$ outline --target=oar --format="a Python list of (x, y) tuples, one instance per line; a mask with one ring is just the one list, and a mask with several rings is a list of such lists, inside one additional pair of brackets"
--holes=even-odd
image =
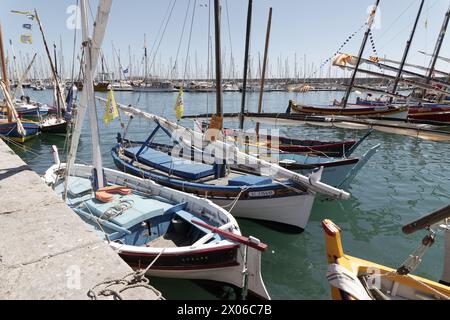
[(237, 235), (231, 232), (220, 229), (221, 228), (214, 227), (203, 222), (195, 219), (192, 219), (192, 223), (196, 224), (215, 233), (216, 233), (236, 242), (241, 243), (258, 250), (261, 251), (265, 251), (268, 247), (268, 245), (260, 242), (258, 243), (254, 242), (251, 238), (246, 237)]
[(435, 211), (422, 218), (419, 219), (403, 227), (402, 230), (405, 234), (410, 234), (438, 223), (448, 218), (450, 218), (450, 205), (447, 206), (441, 209)]

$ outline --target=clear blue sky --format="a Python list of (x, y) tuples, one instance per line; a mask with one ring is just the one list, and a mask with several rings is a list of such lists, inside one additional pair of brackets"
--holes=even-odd
[[(312, 1), (300, 0), (254, 0), (254, 8), (252, 42), (252, 51), (256, 61), (258, 52), (263, 52), (266, 26), (269, 7), (273, 7), (273, 20), (270, 50), (271, 76), (284, 73), (277, 70), (278, 60), (282, 61), (284, 68), (285, 60), (289, 58), (290, 72), (294, 74), (294, 56), (297, 55), (298, 69), (303, 68), (304, 63), (303, 58), (306, 54), (309, 67), (313, 62), (317, 66), (332, 55), (346, 38), (355, 31), (367, 20), (367, 8), (373, 4), (374, 0), (347, 0), (343, 1), (319, 0)], [(144, 32), (146, 35), (150, 54), (157, 40), (157, 34), (168, 6), (173, 0), (114, 0), (108, 28), (103, 48), (108, 60), (109, 67), (113, 69), (112, 56), (112, 42), (121, 55), (123, 67), (129, 66), (128, 45), (132, 50), (132, 61), (142, 61)], [(0, 20), (2, 24), (6, 41), (12, 38), (17, 56), (21, 52), (23, 56), (37, 52), (43, 55), (44, 51), (37, 27), (33, 26), (34, 45), (20, 44), (20, 35), (28, 32), (22, 28), (22, 23), (28, 23), (27, 17), (11, 14), (11, 10), (23, 10), (38, 9), (50, 43), (55, 42), (59, 47), (59, 38), (62, 37), (64, 53), (67, 66), (71, 60), (74, 32), (65, 26), (69, 15), (66, 11), (69, 6), (75, 4), (77, 0), (2, 0), (0, 6)], [(416, 0), (383, 0), (379, 14), (379, 23), (373, 33), (375, 42), (379, 55), (399, 60), (410, 32), (420, 1)], [(229, 71), (231, 48), (229, 38), (231, 34), (233, 54), (238, 68), (236, 73), (240, 78), (242, 71), (247, 5), (246, 0), (222, 0), (223, 9), (222, 20), (223, 31), (222, 38), (226, 64)], [(450, 3), (450, 0), (426, 0), (425, 6), (408, 62), (420, 64), (428, 64), (428, 59), (416, 52), (420, 50), (432, 51), (446, 11)], [(194, 72), (196, 54), (198, 69), (206, 69), (208, 42), (208, 8), (204, 6), (210, 0), (197, 0), (190, 55), (191, 73)], [(170, 59), (175, 57), (189, 0), (177, 0), (156, 60), (156, 66), (161, 61), (167, 71)], [(182, 60), (186, 56), (189, 26), (188, 22), (180, 53), (179, 64), (182, 65)], [(362, 37), (362, 33), (348, 45), (344, 51), (356, 54)], [(450, 38), (447, 37), (441, 55), (450, 56)], [(228, 32), (226, 5), (228, 5), (231, 32)], [(98, 1), (91, 1), (91, 6), (95, 15)], [(440, 63), (439, 68), (446, 71), (450, 69), (446, 64)], [(370, 55), (371, 46), (369, 42), (365, 56)], [(424, 28), (427, 19), (429, 28)]]

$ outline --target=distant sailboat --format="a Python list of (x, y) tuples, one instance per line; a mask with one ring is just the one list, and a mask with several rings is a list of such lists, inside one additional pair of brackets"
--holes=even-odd
[(39, 134), (39, 126), (37, 123), (29, 121), (21, 121), (14, 105), (14, 101), (10, 93), (10, 85), (6, 65), (6, 61), (4, 52), (2, 28), (0, 24), (0, 55), (2, 74), (2, 80), (0, 81), (1, 89), (5, 101), (1, 102), (1, 107), (6, 110), (4, 118), (0, 118), (0, 137), (4, 138), (6, 141), (11, 140), (21, 143), (33, 138)]

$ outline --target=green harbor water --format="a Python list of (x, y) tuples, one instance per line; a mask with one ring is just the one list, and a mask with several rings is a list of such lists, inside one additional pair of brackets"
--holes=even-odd
[[(325, 275), (327, 267), (321, 220), (330, 218), (342, 228), (344, 250), (348, 254), (391, 267), (398, 267), (419, 244), (424, 235), (424, 231), (408, 236), (401, 233), (402, 226), (428, 212), (448, 204), (450, 191), (450, 144), (424, 141), (404, 136), (374, 132), (359, 148), (355, 155), (361, 155), (375, 144), (381, 144), (379, 151), (361, 171), (347, 190), (353, 195), (349, 201), (338, 201), (317, 197), (307, 229), (301, 234), (292, 234), (255, 221), (238, 219), (243, 234), (257, 237), (269, 245), (269, 250), (262, 255), (262, 273), (267, 288), (273, 299), (330, 299), (330, 291)], [(236, 295), (227, 287), (209, 282), (151, 278), (151, 283), (159, 289), (167, 299), (233, 299)], [(14, 150), (37, 172), (41, 174), (53, 163), (51, 145), (58, 145), (63, 162), (66, 142), (63, 137), (43, 135), (26, 144), (27, 152), (14, 146)], [(116, 92), (117, 102), (136, 105), (143, 110), (174, 119), (174, 106), (177, 93), (142, 93)], [(328, 140), (359, 139), (366, 131), (350, 130), (303, 125), (296, 127), (278, 127), (280, 134), (300, 138)], [(326, 104), (335, 98), (340, 99), (343, 93), (313, 93), (301, 94), (277, 92), (265, 94), (264, 110), (268, 112), (284, 112), (291, 98), (300, 102)], [(437, 243), (427, 253), (423, 262), (415, 274), (438, 281), (442, 273), (443, 261), (443, 237), (438, 237)], [(215, 94), (184, 94), (185, 114), (196, 114), (214, 111)], [(116, 134), (122, 131), (117, 121), (107, 126), (100, 122), (101, 144), (104, 166), (114, 168), (109, 150), (114, 146)], [(90, 163), (91, 157), (89, 128), (86, 122), (82, 132), (77, 163)], [(130, 138), (145, 138), (155, 125), (135, 118), (129, 133)], [(241, 97), (239, 93), (226, 93), (224, 97), (224, 112), (239, 112)], [(32, 99), (47, 103), (51, 101), (51, 91), (28, 92)], [(251, 112), (257, 109), (258, 93), (250, 93), (246, 104)], [(192, 127), (192, 121), (181, 121), (184, 125)], [(99, 120), (103, 117), (103, 110), (98, 109)], [(246, 123), (249, 129), (253, 123)]]

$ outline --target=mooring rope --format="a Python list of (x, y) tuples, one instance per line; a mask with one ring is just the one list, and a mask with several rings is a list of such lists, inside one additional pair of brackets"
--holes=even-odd
[[(138, 270), (132, 273), (126, 275), (122, 278), (104, 281), (96, 285), (88, 291), (87, 295), (93, 300), (98, 300), (99, 296), (107, 297), (112, 296), (114, 300), (124, 300), (121, 294), (125, 291), (136, 288), (144, 288), (152, 291), (156, 296), (156, 300), (165, 300), (162, 295), (162, 293), (149, 284), (149, 279), (145, 276), (148, 271), (160, 257), (164, 251), (164, 247), (158, 255), (149, 265), (145, 270)], [(101, 286), (106, 286), (97, 292), (96, 293), (96, 289)], [(120, 286), (117, 288), (113, 289), (112, 286)]]

